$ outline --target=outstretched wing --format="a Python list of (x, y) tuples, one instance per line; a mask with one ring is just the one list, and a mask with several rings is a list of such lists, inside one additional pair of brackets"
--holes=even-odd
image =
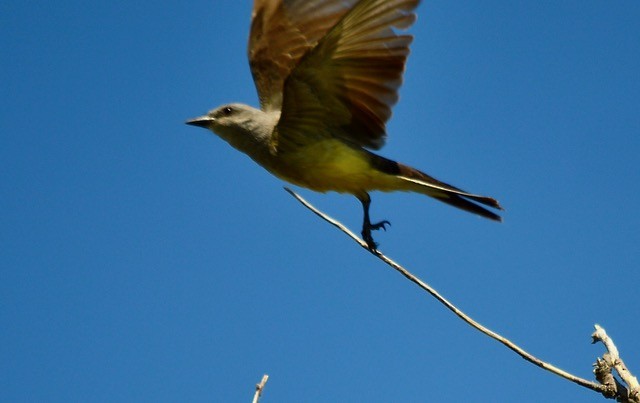
[(316, 46), (307, 50), (284, 83), (283, 105), (275, 143), (299, 142), (301, 133), (318, 133), (324, 131), (351, 143), (374, 149), (380, 148), (384, 143), (386, 135), (385, 124), (391, 115), (391, 107), (398, 101), (398, 93), (412, 37), (398, 34), (393, 29), (408, 29), (416, 19), (414, 12), (420, 0), (360, 0), (346, 13), (338, 21), (318, 42)]
[(281, 110), (283, 89), (285, 80), (307, 52), (315, 47), (320, 39), (353, 7), (357, 0), (254, 0), (254, 4), (248, 48), (248, 56), (252, 73), (257, 89), (262, 109), (266, 111)]

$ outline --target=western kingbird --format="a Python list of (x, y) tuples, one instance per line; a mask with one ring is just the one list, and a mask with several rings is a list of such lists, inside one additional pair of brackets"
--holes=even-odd
[(419, 0), (254, 0), (248, 51), (249, 63), (258, 93), (261, 109), (237, 103), (224, 105), (185, 123), (209, 129), (273, 174), (287, 182), (319, 192), (333, 191), (352, 194), (361, 201), (364, 212), (362, 235), (372, 252), (377, 248), (370, 231), (386, 228), (387, 220), (372, 224), (369, 217), (370, 191), (407, 191), (421, 193), (459, 208), (501, 222), (500, 216), (480, 206), (502, 209), (496, 199), (469, 193), (440, 181), (416, 169), (374, 154), (366, 149), (377, 150), (383, 146), (386, 137), (385, 124), (391, 115), (391, 107), (396, 103), (412, 36), (399, 33), (394, 30), (406, 30), (414, 23)]

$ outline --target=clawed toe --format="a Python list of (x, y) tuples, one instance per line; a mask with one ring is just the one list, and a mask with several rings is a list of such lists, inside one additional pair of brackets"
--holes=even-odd
[(377, 230), (382, 229), (386, 231), (386, 226), (391, 225), (389, 221), (384, 220), (374, 224), (366, 224), (364, 225), (361, 233), (365, 242), (370, 250), (375, 252), (377, 249), (378, 243), (375, 242), (371, 234), (371, 230)]
[(377, 230), (382, 229), (386, 231), (386, 225), (392, 226), (391, 225), (391, 224), (388, 220), (384, 220), (374, 224), (371, 224), (369, 228), (372, 230)]
[(371, 251), (376, 251), (377, 249), (378, 244), (374, 241), (370, 230), (363, 229), (362, 233), (363, 239), (367, 245), (368, 249)]

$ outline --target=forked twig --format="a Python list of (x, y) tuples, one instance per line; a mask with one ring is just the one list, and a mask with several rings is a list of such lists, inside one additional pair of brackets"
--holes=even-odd
[[(604, 354), (602, 358), (598, 358), (594, 366), (594, 372), (598, 381), (606, 387), (608, 394), (603, 394), (608, 397), (615, 397), (620, 402), (631, 402), (635, 403), (640, 402), (640, 385), (636, 377), (631, 374), (624, 362), (621, 358), (618, 350), (612, 339), (608, 336), (604, 328), (597, 324), (595, 324), (595, 331), (592, 335), (592, 343), (600, 342), (604, 345), (608, 352)], [(612, 374), (612, 370), (616, 371), (624, 383), (620, 383)]]
[(458, 308), (437, 292), (434, 288), (424, 282), (400, 265), (377, 250), (372, 251), (368, 248), (367, 244), (340, 222), (330, 217), (316, 208), (296, 193), (290, 189), (285, 187), (285, 190), (289, 193), (308, 209), (321, 218), (339, 229), (350, 237), (362, 247), (387, 264), (411, 281), (427, 292), (469, 325), (506, 346), (526, 360), (548, 371), (579, 385), (603, 394), (611, 392), (603, 385), (578, 377), (539, 359), (526, 351), (508, 339), (482, 325), (473, 319)]

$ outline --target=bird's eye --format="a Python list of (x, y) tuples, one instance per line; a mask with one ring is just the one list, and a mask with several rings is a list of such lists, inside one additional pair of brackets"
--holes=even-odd
[(225, 116), (228, 116), (232, 114), (233, 112), (233, 108), (229, 107), (225, 107), (222, 111)]

